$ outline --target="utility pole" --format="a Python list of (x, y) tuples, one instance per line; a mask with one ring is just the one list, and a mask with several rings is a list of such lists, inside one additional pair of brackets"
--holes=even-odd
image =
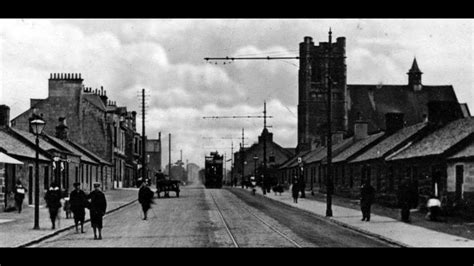
[(244, 175), (245, 165), (244, 160), (245, 162), (244, 153), (244, 128), (242, 128), (242, 134), (241, 151), (241, 156), (242, 172), (241, 183), (242, 189), (244, 186)]
[(234, 187), (232, 186), (236, 185), (234, 181), (234, 177), (233, 173), (234, 165), (233, 159), (234, 155), (233, 150), (233, 141), (231, 141), (231, 186)]
[(326, 214), (327, 217), (332, 217), (333, 213), (332, 212), (332, 194), (333, 190), (332, 177), (332, 142), (331, 111), (331, 92), (332, 82), (330, 68), (331, 55), (332, 37), (332, 33), (330, 28), (329, 31), (329, 47), (328, 51), (326, 64), (327, 72), (326, 79), (327, 77), (327, 175), (326, 194), (327, 198)]
[(262, 182), (263, 194), (266, 195), (266, 191), (267, 189), (265, 181), (266, 175), (267, 164), (266, 157), (267, 159), (266, 152), (266, 136), (267, 132), (266, 119), (266, 103), (264, 100), (264, 112), (263, 110), (264, 118), (264, 128), (262, 136), (263, 142), (263, 165), (262, 178)]
[(169, 176), (170, 181), (171, 179), (171, 133), (169, 133), (169, 174), (168, 172)]
[(142, 182), (146, 182), (147, 177), (146, 158), (146, 145), (145, 126), (145, 106), (146, 108), (145, 101), (145, 89), (142, 89)]

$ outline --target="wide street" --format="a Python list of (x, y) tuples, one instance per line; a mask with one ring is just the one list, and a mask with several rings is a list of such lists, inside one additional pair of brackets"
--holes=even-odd
[(174, 192), (170, 193), (170, 198), (155, 198), (155, 203), (150, 211), (148, 220), (142, 220), (140, 204), (135, 203), (108, 215), (104, 219), (103, 240), (94, 240), (92, 230), (89, 223), (86, 224), (86, 234), (77, 234), (73, 229), (48, 239), (35, 246), (42, 247), (385, 247), (389, 244), (327, 221), (322, 217), (317, 216), (258, 195), (254, 196), (247, 191), (238, 188), (218, 189), (205, 189), (201, 186), (181, 187), (180, 197), (176, 198)]

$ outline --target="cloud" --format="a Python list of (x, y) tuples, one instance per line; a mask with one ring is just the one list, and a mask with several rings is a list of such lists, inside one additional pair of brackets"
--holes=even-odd
[[(474, 108), (472, 55), (474, 48), (472, 40), (472, 20), (429, 20), (289, 19), (195, 19), (147, 20), (0, 20), (0, 102), (10, 105), (12, 118), (29, 107), (29, 98), (46, 98), (49, 73), (82, 73), (85, 86), (96, 88), (103, 86), (111, 100), (132, 110), (139, 110), (138, 94), (143, 87), (147, 90), (148, 104), (147, 132), (154, 136), (161, 130), (163, 138), (172, 131), (174, 147), (173, 158), (179, 157), (179, 148), (191, 160), (202, 165), (202, 155), (192, 150), (203, 143), (202, 136), (239, 136), (243, 126), (251, 142), (256, 141), (264, 123), (259, 119), (227, 120), (203, 120), (202, 115), (262, 115), (263, 101), (267, 100), (268, 115), (275, 116), (269, 120), (276, 141), (283, 146), (296, 146), (298, 79), (298, 60), (274, 60), (236, 61), (229, 65), (205, 63), (204, 57), (248, 55), (298, 55), (299, 44), (305, 36), (311, 36), (316, 44), (327, 41), (329, 26), (333, 32), (333, 39), (342, 36), (346, 37), (348, 83), (383, 84), (406, 84), (406, 74), (415, 55), (422, 71), (424, 84), (452, 84), (460, 102), (468, 102), (470, 107)], [(216, 142), (216, 146), (230, 146), (228, 142)], [(163, 148), (165, 162), (167, 148)]]

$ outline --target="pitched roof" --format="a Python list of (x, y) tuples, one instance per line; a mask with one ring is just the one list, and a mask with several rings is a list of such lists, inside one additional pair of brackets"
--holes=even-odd
[[(27, 144), (22, 141), (4, 130), (0, 130), (0, 147), (9, 155), (14, 157), (19, 156), (35, 159), (36, 151)], [(51, 161), (40, 153), (39, 154), (39, 160)]]
[(376, 141), (381, 138), (384, 134), (384, 132), (378, 132), (380, 133), (373, 134), (368, 136), (367, 138), (356, 140), (348, 147), (343, 150), (336, 156), (332, 159), (333, 163), (344, 161), (355, 154), (375, 141)]
[(98, 162), (97, 161), (93, 159), (78, 149), (74, 147), (67, 142), (58, 138), (49, 135), (45, 136), (57, 144), (68, 150), (72, 153), (80, 157), (81, 160), (90, 163), (95, 164)]
[(390, 151), (403, 142), (424, 128), (427, 124), (426, 122), (422, 122), (411, 126), (405, 127), (399, 130), (378, 143), (368, 150), (350, 161), (353, 162), (358, 162), (380, 158), (386, 155), (386, 153)]
[[(10, 128), (10, 130), (24, 138), (31, 143), (35, 145), (36, 137), (34, 134), (27, 131), (20, 130), (15, 128)], [(64, 152), (68, 153), (69, 152), (60, 147), (53, 145), (50, 143), (44, 140), (44, 139), (41, 135), (40, 139), (42, 139), (39, 143), (40, 148), (46, 151), (54, 150), (57, 151)]]
[(106, 111), (106, 107), (102, 101), (99, 95), (93, 94), (89, 94), (87, 93), (83, 95), (84, 99), (91, 103), (93, 105), (97, 107), (101, 110)]
[(411, 68), (409, 71), (409, 73), (422, 73), (419, 68), (417, 64), (416, 58), (415, 57)]
[[(306, 164), (317, 162), (319, 162), (327, 158), (327, 148), (325, 147), (318, 147), (318, 148), (308, 153), (303, 160)], [(342, 149), (347, 148), (353, 141), (353, 137), (351, 137), (343, 140), (333, 145), (332, 144), (332, 148), (333, 156), (337, 155), (341, 150)]]
[(470, 158), (474, 157), (474, 142), (471, 143), (458, 152), (447, 158), (450, 159), (457, 159), (466, 158)]
[(279, 167), (279, 169), (290, 168), (297, 166), (298, 162), (297, 162), (299, 157), (302, 157), (303, 159), (303, 161), (306, 157), (311, 151), (301, 151), (294, 156), (290, 158)]
[(474, 117), (469, 117), (456, 120), (433, 132), (426, 137), (410, 146), (396, 155), (390, 158), (386, 158), (389, 160), (393, 160), (406, 159), (425, 156), (436, 155), (440, 155), (456, 144), (470, 135), (474, 133)]
[(368, 128), (369, 133), (386, 129), (385, 126), (385, 114), (391, 112), (399, 112), (404, 113), (404, 119), (407, 125), (413, 125), (424, 121), (423, 115), (428, 113), (427, 103), (431, 101), (453, 101), (458, 102), (452, 85), (440, 86), (431, 86), (423, 85), (421, 89), (416, 91), (408, 85), (370, 85), (348, 84), (349, 103), (348, 118), (348, 129), (352, 132), (355, 122), (359, 117), (359, 112), (363, 119), (369, 121)]

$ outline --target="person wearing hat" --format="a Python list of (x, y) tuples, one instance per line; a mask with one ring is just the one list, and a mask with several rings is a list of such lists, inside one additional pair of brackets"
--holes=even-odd
[(70, 197), (69, 201), (70, 205), (70, 208), (73, 213), (76, 231), (77, 234), (78, 232), (78, 225), (80, 222), (81, 228), (81, 233), (84, 233), (83, 227), (85, 218), (85, 209), (88, 205), (87, 197), (86, 193), (82, 190), (80, 188), (80, 183), (77, 182), (73, 184), (74, 188), (74, 190), (70, 193)]
[[(90, 212), (90, 219), (94, 234), (94, 239), (97, 240), (103, 239), (101, 233), (103, 225), (103, 217), (105, 213), (107, 205), (105, 195), (100, 189), (100, 184), (95, 182), (94, 186), (94, 190), (87, 196), (90, 200), (89, 208)], [(97, 230), (98, 232), (98, 238), (97, 235)]]
[(153, 203), (153, 197), (154, 193), (153, 192), (150, 188), (148, 182), (143, 182), (139, 190), (138, 196), (138, 200), (142, 207), (143, 212), (144, 216), (143, 220), (147, 220), (147, 213), (150, 208), (151, 208), (151, 204)]
[(52, 183), (51, 186), (46, 193), (44, 197), (44, 198), (46, 202), (46, 207), (48, 208), (50, 216), (50, 219), (52, 223), (52, 229), (55, 229), (55, 222), (58, 217), (58, 212), (61, 207), (61, 193), (59, 188), (56, 183)]

